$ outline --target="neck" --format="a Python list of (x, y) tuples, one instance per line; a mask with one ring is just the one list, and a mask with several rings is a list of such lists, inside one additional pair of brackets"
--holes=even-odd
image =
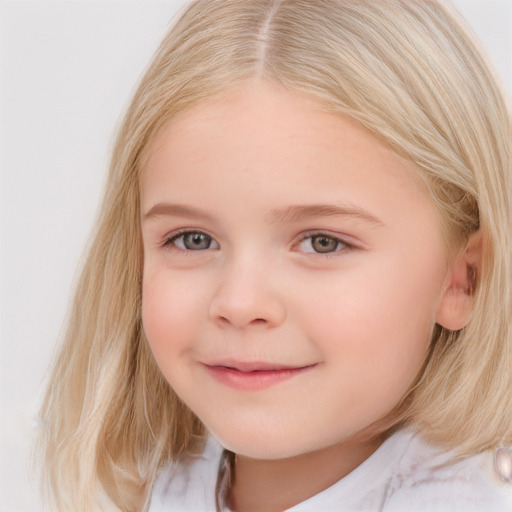
[(238, 455), (236, 456), (234, 482), (232, 486), (228, 501), (230, 509), (236, 512), (278, 512), (294, 506), (323, 491), (351, 472), (369, 457), (382, 444), (383, 438), (365, 440), (365, 442), (350, 440), (330, 447), (284, 459), (272, 460), (260, 460)]

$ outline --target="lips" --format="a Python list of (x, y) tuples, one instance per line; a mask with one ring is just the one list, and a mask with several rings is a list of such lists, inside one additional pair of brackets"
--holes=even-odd
[(250, 391), (262, 390), (273, 386), (305, 373), (317, 365), (291, 366), (266, 362), (220, 361), (203, 365), (209, 373), (217, 382), (235, 389)]
[(223, 367), (242, 372), (274, 371), (295, 369), (301, 366), (295, 366), (264, 362), (248, 362), (234, 361), (228, 360), (230, 361), (222, 361), (211, 363), (206, 366), (219, 367)]

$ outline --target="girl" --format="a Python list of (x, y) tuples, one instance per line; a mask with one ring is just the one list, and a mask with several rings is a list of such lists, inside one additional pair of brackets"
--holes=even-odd
[(119, 131), (100, 217), (77, 290), (66, 338), (52, 376), (42, 414), (45, 474), (55, 510), (246, 511), (512, 511), (511, 474), (511, 275), (512, 234), (510, 116), (496, 81), (455, 12), (436, 0), (197, 0), (187, 10), (163, 42), (140, 85)]

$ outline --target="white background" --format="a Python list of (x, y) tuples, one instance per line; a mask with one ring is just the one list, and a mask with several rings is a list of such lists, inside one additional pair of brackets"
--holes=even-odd
[[(114, 128), (141, 74), (169, 25), (170, 19), (186, 0), (164, 1), (83, 0), (37, 1), (11, 0), (0, 3), (0, 512), (35, 512), (40, 510), (35, 483), (30, 483), (27, 470), (35, 417), (42, 388), (41, 383), (53, 352), (65, 314), (76, 267), (94, 218), (106, 169)], [(464, 13), (484, 43), (508, 90), (512, 92), (512, 0), (457, 0), (456, 4)]]

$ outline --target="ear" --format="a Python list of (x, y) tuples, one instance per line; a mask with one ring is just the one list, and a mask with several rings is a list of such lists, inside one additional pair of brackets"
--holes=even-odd
[(447, 279), (447, 284), (438, 309), (436, 318), (436, 322), (443, 327), (449, 330), (456, 331), (461, 329), (466, 326), (470, 319), (473, 307), (473, 296), (476, 285), (477, 278), (481, 266), (483, 245), (481, 231), (470, 234), (466, 247), (454, 258)]

